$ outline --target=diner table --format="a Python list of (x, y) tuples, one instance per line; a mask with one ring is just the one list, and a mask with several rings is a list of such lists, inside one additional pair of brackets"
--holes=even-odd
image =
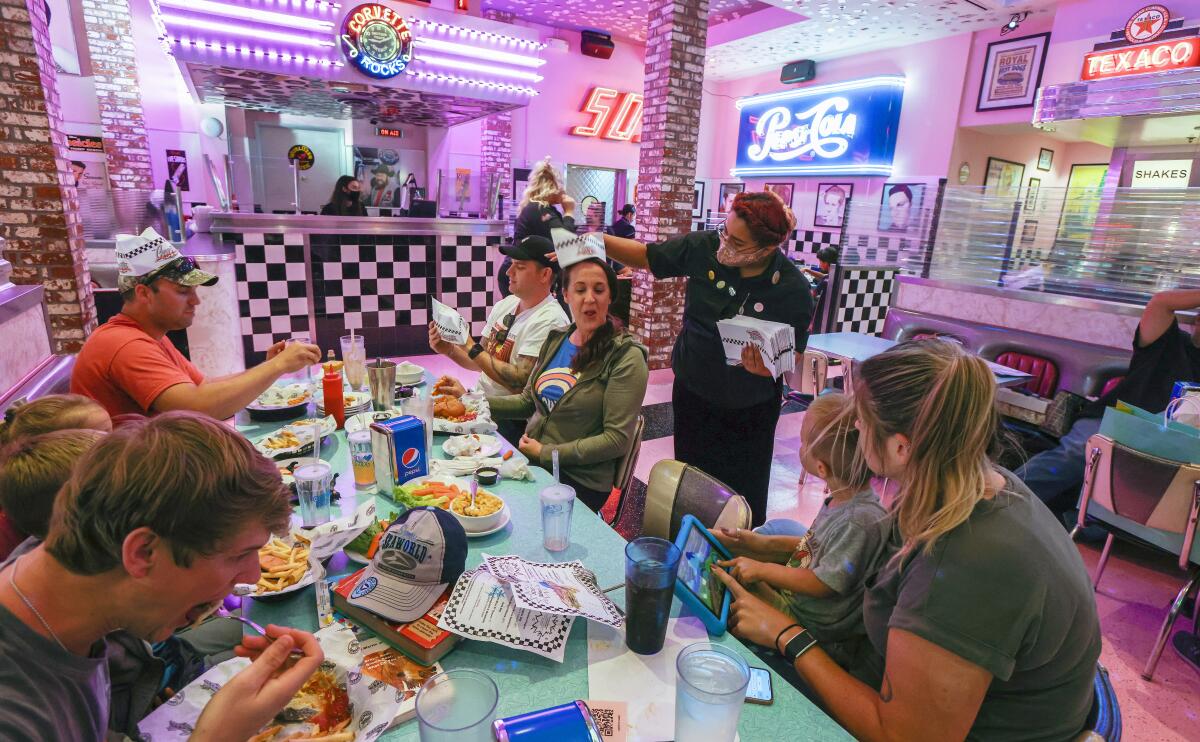
[[(806, 350), (820, 351), (832, 359), (840, 360), (845, 366), (844, 374), (846, 389), (852, 388), (854, 366), (897, 345), (898, 341), (855, 332), (833, 332), (808, 335)], [(1027, 373), (988, 361), (999, 387), (1015, 387), (1026, 383), (1031, 377)]]
[[(468, 570), (480, 565), (484, 553), (492, 555), (514, 554), (536, 562), (565, 562), (577, 559), (594, 572), (601, 588), (624, 582), (624, 539), (582, 503), (576, 503), (572, 519), (570, 548), (557, 554), (543, 549), (538, 492), (554, 480), (550, 474), (539, 467), (530, 466), (534, 481), (504, 480), (488, 489), (506, 501), (511, 511), (511, 523), (495, 535), (469, 539)], [(588, 620), (577, 618), (572, 628), (562, 663), (497, 644), (466, 639), (440, 661), (444, 669), (469, 668), (485, 671), (499, 687), (498, 719), (589, 698), (588, 653)], [(709, 639), (736, 650), (751, 666), (765, 668), (771, 673), (775, 701), (770, 705), (743, 704), (738, 734), (742, 741), (776, 739), (785, 731), (790, 740), (851, 740), (850, 735), (730, 633)], [(245, 616), (263, 625), (271, 623), (315, 631), (318, 626), (314, 588), (310, 587), (275, 598), (242, 598)], [(335, 486), (341, 497), (331, 507), (334, 518), (351, 515), (359, 505), (374, 497), (381, 515), (400, 508), (389, 497), (379, 496), (372, 490), (356, 491), (344, 430), (327, 437), (320, 454), (339, 475)], [(236, 418), (237, 429), (253, 441), (266, 435), (284, 423), (257, 424), (249, 420), (244, 411)], [(339, 552), (327, 562), (328, 580), (350, 574), (361, 567)], [(381, 740), (418, 740), (418, 726), (415, 719), (391, 728)], [(447, 459), (440, 446), (449, 436), (435, 433), (431, 458)], [(624, 608), (623, 590), (610, 593), (617, 605)], [(673, 601), (673, 617), (685, 610), (679, 600)], [(606, 697), (598, 700), (631, 702), (644, 699)], [(505, 452), (513, 447), (505, 440)]]

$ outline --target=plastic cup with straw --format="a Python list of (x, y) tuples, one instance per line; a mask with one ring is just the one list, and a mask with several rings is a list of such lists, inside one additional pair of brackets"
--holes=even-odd
[(561, 552), (570, 547), (570, 528), (571, 516), (576, 495), (574, 488), (561, 482), (561, 478), (558, 449), (553, 449), (551, 454), (554, 483), (541, 491), (540, 498), (543, 525), (544, 547), (550, 552)]
[(321, 423), (319, 422), (312, 426), (313, 437), (313, 454), (311, 460), (300, 465), (293, 472), (299, 501), (302, 526), (308, 529), (329, 521), (332, 478), (332, 467), (320, 459)]

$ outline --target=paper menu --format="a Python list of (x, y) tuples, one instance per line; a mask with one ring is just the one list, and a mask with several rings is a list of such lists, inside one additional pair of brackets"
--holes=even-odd
[(594, 575), (578, 561), (563, 563), (534, 563), (512, 555), (496, 557), (484, 554), (484, 565), (498, 580), (508, 586), (516, 603), (523, 608), (562, 615), (583, 617), (615, 627), (621, 626), (624, 620), (620, 610), (597, 586)]
[(752, 345), (758, 348), (764, 364), (774, 378), (795, 369), (795, 332), (792, 326), (757, 318), (740, 315), (732, 318), (718, 321), (717, 325), (722, 341), (728, 365), (740, 365), (743, 348), (747, 345)]
[(526, 650), (561, 663), (564, 657), (567, 640), (575, 617), (558, 615), (525, 609), (518, 606), (500, 581), (485, 568), (481, 567), (471, 572), (464, 573), (456, 584), (449, 600), (438, 622), (439, 627), (466, 637), (495, 643), (521, 650)]
[(469, 326), (466, 321), (457, 310), (441, 302), (435, 298), (431, 297), (432, 307), (432, 318), (443, 340), (451, 344), (462, 345), (466, 343), (470, 334)]

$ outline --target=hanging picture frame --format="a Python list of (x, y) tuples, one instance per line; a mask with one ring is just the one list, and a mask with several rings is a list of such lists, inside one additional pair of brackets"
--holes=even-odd
[(772, 192), (779, 196), (786, 206), (791, 208), (793, 199), (794, 189), (794, 183), (788, 182), (786, 183), (766, 183), (764, 187), (764, 191)]
[(1039, 148), (1039, 154), (1038, 161), (1036, 166), (1038, 170), (1047, 172), (1051, 170), (1052, 163), (1053, 161), (1054, 151), (1046, 148)]
[(694, 195), (692, 207), (692, 217), (698, 217), (701, 215), (703, 209), (705, 192), (705, 181), (695, 181), (694, 186)]
[(988, 44), (985, 58), (976, 111), (987, 111), (1029, 107), (1033, 106), (1042, 77), (1050, 33), (1043, 33), (1014, 39), (1006, 39)]
[(1026, 190), (1026, 195), (1024, 205), (1024, 211), (1033, 211), (1036, 207), (1040, 189), (1041, 179), (1031, 177), (1028, 182)]
[(984, 184), (990, 196), (1015, 199), (1019, 198), (1022, 185), (1025, 166), (1022, 164), (997, 158), (988, 157)]
[(731, 204), (734, 197), (745, 190), (745, 183), (720, 183), (718, 209), (720, 213), (728, 213)]
[(886, 183), (883, 188), (881, 205), (878, 221), (878, 230), (892, 232), (912, 232), (920, 229), (923, 200), (926, 184), (920, 183)]
[(814, 217), (814, 226), (840, 229), (844, 224), (847, 204), (852, 196), (854, 187), (854, 183), (818, 183)]

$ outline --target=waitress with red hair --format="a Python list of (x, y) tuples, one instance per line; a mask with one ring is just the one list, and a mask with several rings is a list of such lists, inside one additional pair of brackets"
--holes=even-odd
[(604, 235), (608, 256), (634, 268), (648, 268), (657, 278), (680, 277), (688, 278), (682, 330), (676, 340), (672, 357), (675, 458), (711, 474), (745, 497), (751, 506), (755, 527), (765, 521), (774, 440), (782, 399), (782, 381), (771, 376), (756, 349), (746, 347), (739, 366), (728, 366), (716, 322), (741, 314), (793, 326), (799, 355), (804, 350), (813, 309), (811, 286), (781, 249), (796, 225), (790, 210), (776, 194), (765, 192), (740, 193), (733, 201), (727, 220), (717, 230), (694, 232), (662, 243), (650, 244)]

